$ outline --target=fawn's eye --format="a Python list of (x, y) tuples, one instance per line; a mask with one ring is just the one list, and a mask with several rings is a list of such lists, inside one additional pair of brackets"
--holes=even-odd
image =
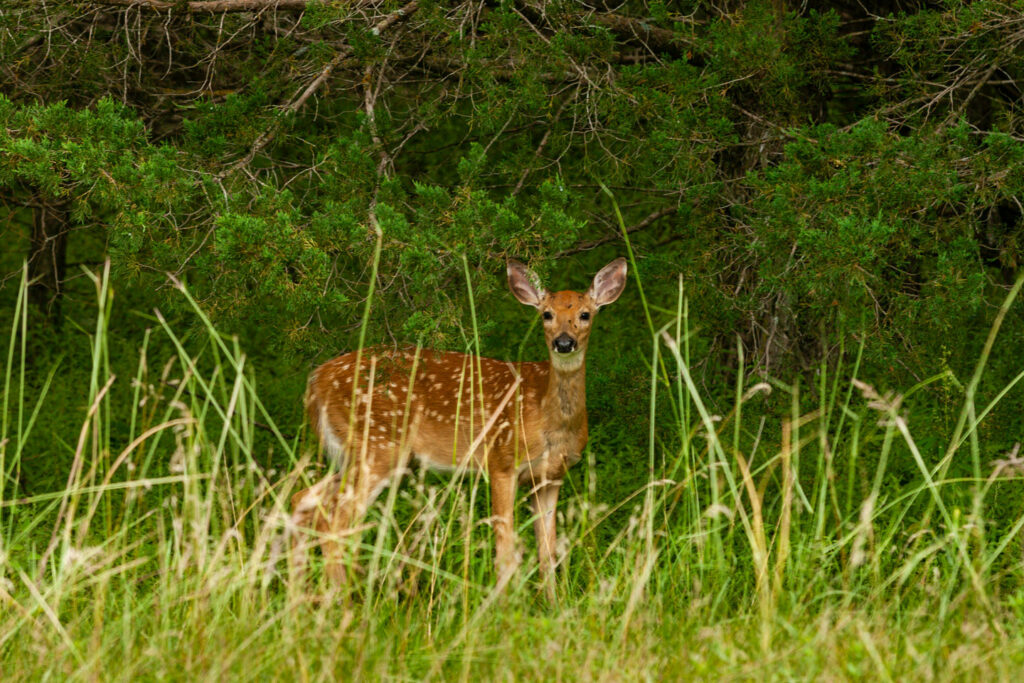
[(550, 311), (544, 311), (543, 316), (542, 316), (544, 320), (548, 320), (549, 321), (553, 319), (553, 313)]
[(580, 319), (584, 321), (588, 321), (589, 320), (591, 316), (590, 312), (585, 311), (580, 314)]

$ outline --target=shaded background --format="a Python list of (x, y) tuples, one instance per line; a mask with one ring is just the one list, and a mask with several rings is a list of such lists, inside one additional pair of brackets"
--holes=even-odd
[[(589, 366), (591, 420), (603, 454), (646, 449), (650, 336), (635, 284), (640, 278), (659, 327), (674, 316), (681, 286), (688, 302), (695, 376), (711, 402), (729, 406), (742, 350), (748, 372), (800, 385), (815, 405), (823, 369), (846, 377), (862, 344), (861, 376), (883, 388), (901, 389), (945, 372), (908, 402), (924, 450), (945, 448), (926, 435), (948, 433), (997, 306), (1018, 272), (1022, 250), (1024, 6), (1010, 2), (734, 2), (700, 3), (357, 2), (96, 0), (87, 2), (13, 0), (0, 9), (0, 201), (3, 212), (0, 311), (9, 330), (22, 261), (31, 271), (28, 386), (38, 388), (59, 363), (50, 395), (68, 410), (41, 415), (17, 475), (22, 492), (52, 490), (61, 486), (84, 412), (91, 364), (85, 339), (96, 315), (94, 283), (82, 273), (111, 258), (115, 304), (109, 341), (113, 371), (128, 382), (156, 307), (185, 333), (199, 323), (166, 274), (182, 279), (220, 330), (238, 335), (270, 411), (287, 430), (299, 429), (304, 378), (313, 365), (355, 345), (370, 277), (376, 223), (385, 235), (367, 340), (465, 350), (472, 336), (466, 273), (473, 288), (482, 348), (489, 356), (543, 358), (533, 312), (516, 304), (504, 286), (505, 259), (527, 260), (553, 288), (583, 288), (599, 267), (626, 250), (604, 183), (618, 199), (639, 266), (623, 298), (599, 316)], [(1009, 314), (980, 393), (990, 397), (1019, 371), (1023, 327), (1019, 306)], [(992, 458), (1020, 439), (1021, 392), (1015, 390), (981, 426)], [(609, 500), (646, 482), (646, 465), (600, 455), (597, 464)], [(786, 414), (791, 399), (776, 393), (756, 409)], [(918, 475), (907, 456), (890, 465), (894, 477)], [(658, 438), (670, 452), (676, 440), (670, 425)], [(154, 368), (174, 349), (150, 348)]]

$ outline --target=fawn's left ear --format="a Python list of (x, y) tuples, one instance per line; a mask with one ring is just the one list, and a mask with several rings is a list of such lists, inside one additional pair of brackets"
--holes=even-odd
[(595, 303), (598, 307), (602, 307), (615, 301), (623, 291), (626, 282), (627, 262), (625, 258), (620, 257), (610, 263), (597, 273), (587, 294)]

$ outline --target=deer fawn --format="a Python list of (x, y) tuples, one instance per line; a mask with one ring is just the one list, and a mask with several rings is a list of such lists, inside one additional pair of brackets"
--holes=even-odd
[(547, 293), (534, 273), (516, 260), (507, 264), (508, 283), (517, 300), (541, 312), (550, 361), (519, 364), (453, 352), (368, 350), (344, 354), (318, 367), (310, 376), (305, 400), (310, 421), (324, 449), (340, 471), (292, 497), (292, 519), (297, 525), (317, 530), (325, 559), (325, 572), (333, 581), (344, 581), (345, 538), (356, 537), (355, 528), (371, 502), (414, 457), (430, 467), (445, 469), (471, 468), (485, 471), (489, 478), (496, 545), (495, 565), (501, 586), (518, 566), (514, 533), (514, 501), (517, 484), (528, 488), (534, 512), (540, 570), (552, 595), (556, 542), (556, 502), (565, 472), (579, 460), (588, 437), (585, 397), (585, 355), (595, 313), (618, 298), (626, 285), (626, 259), (618, 258), (601, 270), (585, 294), (569, 291)]

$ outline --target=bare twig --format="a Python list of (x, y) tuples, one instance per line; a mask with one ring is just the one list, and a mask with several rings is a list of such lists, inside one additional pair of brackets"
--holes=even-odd
[[(332, 60), (326, 65), (312, 82), (307, 86), (288, 104), (284, 107), (283, 112), (288, 113), (293, 113), (299, 110), (322, 86), (340, 64), (352, 54), (352, 46), (347, 45), (342, 47)], [(277, 118), (256, 140), (247, 154), (217, 175), (217, 179), (222, 179), (238, 169), (247, 165), (275, 138), (280, 126), (281, 118)], [(386, 16), (371, 28), (371, 32), (378, 35), (400, 20), (408, 17), (418, 9), (418, 0), (413, 0), (398, 10)]]
[[(652, 53), (664, 53), (675, 57), (692, 56), (693, 45), (686, 45), (687, 41), (671, 30), (657, 27), (646, 21), (611, 12), (592, 12), (585, 14), (569, 15), (571, 19), (581, 22), (595, 24), (605, 28), (621, 41), (638, 43), (646, 48)], [(537, 23), (544, 21), (544, 10), (542, 5), (538, 6), (528, 2), (520, 2), (513, 8), (523, 16), (528, 17), (531, 22)]]
[[(560, 105), (557, 111), (553, 117), (551, 123), (545, 131), (539, 144), (534, 153), (534, 160), (540, 159), (549, 139), (552, 128), (558, 123), (562, 113), (569, 102), (571, 98), (565, 98)], [(528, 164), (523, 170), (521, 175), (516, 185), (511, 194), (513, 196), (517, 195), (521, 190), (529, 173), (534, 169)]]
[(978, 80), (972, 89), (950, 118), (957, 118), (965, 111), (967, 107), (977, 94), (980, 89), (986, 84), (1000, 67), (1000, 63), (997, 59), (990, 67)]
[(323, 0), (193, 0), (186, 2), (174, 2), (166, 0), (82, 0), (81, 4), (100, 5), (152, 10), (182, 10), (193, 13), (253, 12), (268, 10), (296, 12), (304, 11), (308, 5), (329, 4)]
[[(677, 213), (680, 208), (679, 204), (662, 208), (653, 212), (637, 223), (626, 228), (626, 233), (631, 234), (642, 230), (648, 227), (661, 218), (670, 215)], [(555, 254), (552, 258), (557, 258), (582, 252), (591, 250), (601, 245), (620, 239), (622, 233), (616, 232), (615, 233), (599, 239), (584, 242), (574, 247)]]
[(607, 29), (618, 38), (625, 41), (637, 41), (653, 53), (665, 53), (675, 57), (687, 56), (692, 57), (692, 51), (688, 55), (688, 47), (681, 38), (671, 30), (655, 27), (645, 21), (614, 13), (595, 13), (589, 17), (595, 23)]
[(363, 80), (364, 86), (364, 110), (371, 138), (378, 151), (379, 158), (376, 170), (376, 180), (368, 211), (370, 223), (376, 233), (380, 236), (381, 230), (376, 213), (376, 209), (381, 181), (387, 174), (390, 157), (380, 137), (376, 123), (376, 101), (379, 94), (379, 83), (378, 89), (374, 89), (373, 76), (373, 67), (367, 67), (365, 76)]

